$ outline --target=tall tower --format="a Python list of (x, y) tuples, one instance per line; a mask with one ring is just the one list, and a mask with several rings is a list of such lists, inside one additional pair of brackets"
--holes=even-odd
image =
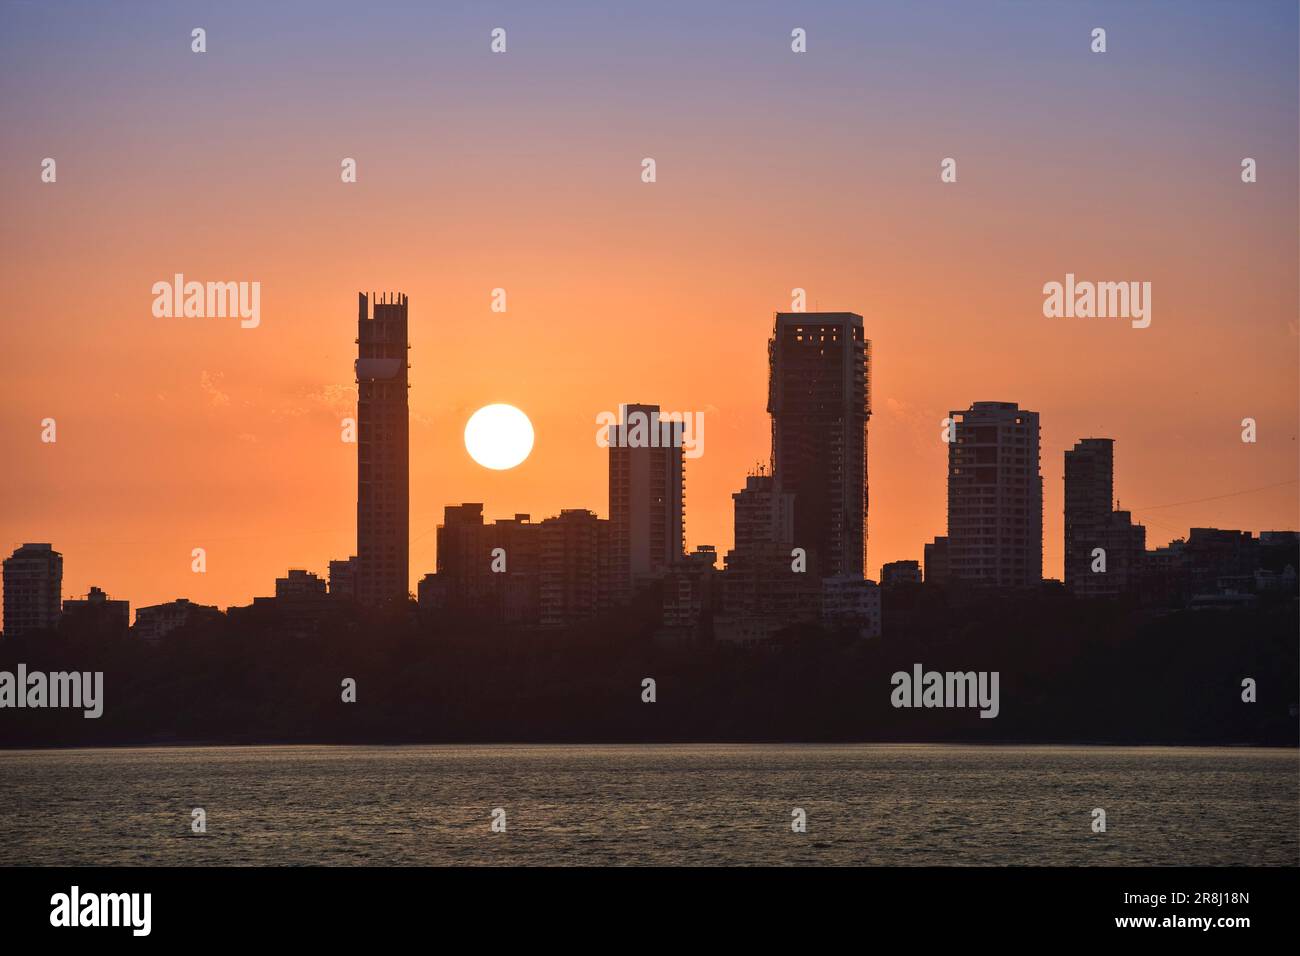
[(628, 601), (637, 582), (664, 574), (684, 554), (684, 427), (682, 422), (661, 420), (659, 405), (628, 404), (621, 406), (621, 424), (609, 426), (609, 505), (614, 601)]
[(1038, 413), (1020, 409), (1015, 402), (975, 402), (967, 411), (951, 411), (952, 433), (949, 448), (948, 507), (948, 549), (951, 579), (977, 584), (1006, 587), (1032, 587), (1040, 584), (1042, 573), (1042, 484), (1039, 455), (1040, 433)]
[(409, 516), (408, 329), (407, 296), (386, 294), (369, 304), (366, 293), (359, 294), (358, 353), (355, 368), (358, 391), (357, 439), (358, 461), (356, 600), (363, 606), (375, 607), (405, 602), (409, 592)]
[(867, 429), (870, 412), (870, 343), (865, 339), (862, 315), (851, 313), (777, 313), (769, 346), (769, 387), (768, 410), (772, 417), (772, 467), (782, 492), (794, 493), (794, 545), (807, 551), (809, 573), (821, 577), (844, 576), (862, 578), (866, 563), (868, 502)]

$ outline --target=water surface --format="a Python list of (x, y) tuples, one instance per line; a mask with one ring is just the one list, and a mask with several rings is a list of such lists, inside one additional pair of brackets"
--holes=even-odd
[[(256, 865), (269, 864), (474, 864), (1175, 865), (1296, 865), (1300, 856), (1297, 821), (1300, 756), (1297, 751), (1224, 748), (1004, 747), (921, 745), (671, 745), (579, 746), (491, 746), (170, 748), (0, 752), (0, 864)], [(192, 808), (206, 810), (207, 834), (191, 834)], [(506, 811), (506, 833), (491, 832), (491, 814), (498, 806)], [(792, 809), (807, 811), (807, 833), (791, 832)], [(1106, 810), (1106, 833), (1092, 832), (1092, 809)]]

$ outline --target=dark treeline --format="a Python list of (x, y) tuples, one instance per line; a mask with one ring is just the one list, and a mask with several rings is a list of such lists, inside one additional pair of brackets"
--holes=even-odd
[[(561, 632), (515, 630), (463, 621), (373, 618), (340, 608), (308, 636), (292, 636), (273, 613), (256, 622), (220, 619), (187, 625), (152, 648), (133, 638), (63, 630), (0, 641), (0, 670), (104, 671), (104, 716), (86, 720), (78, 710), (0, 710), (0, 745), (14, 747), (165, 743), (274, 743), (764, 741), (923, 741), (1297, 745), (1297, 604), (1291, 600), (1254, 609), (1190, 611), (1154, 616), (1114, 603), (1076, 601), (1060, 593), (1015, 597), (951, 594), (928, 587), (899, 589), (885, 594), (885, 637), (863, 642), (808, 626), (791, 628), (769, 647), (743, 648), (705, 641), (658, 642), (653, 607)], [(918, 663), (933, 671), (1000, 671), (1000, 715), (981, 720), (977, 709), (894, 709), (890, 674)], [(1256, 680), (1258, 702), (1242, 702), (1242, 679)], [(357, 681), (357, 702), (341, 701), (343, 678)], [(642, 679), (655, 679), (657, 702), (642, 702)]]

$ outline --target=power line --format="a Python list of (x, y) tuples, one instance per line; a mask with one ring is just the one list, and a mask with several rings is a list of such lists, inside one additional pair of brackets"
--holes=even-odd
[(1127, 509), (1134, 512), (1147, 511), (1184, 505), (1201, 503), (1258, 492), (1297, 483), (1300, 479), (1293, 479), (1272, 484), (1214, 496), (1159, 505)]

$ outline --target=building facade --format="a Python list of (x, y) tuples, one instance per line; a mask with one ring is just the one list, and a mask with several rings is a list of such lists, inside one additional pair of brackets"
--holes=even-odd
[(190, 623), (203, 619), (217, 619), (222, 613), (217, 607), (194, 604), (187, 599), (182, 598), (163, 604), (138, 608), (132, 634), (147, 643), (155, 644), (177, 629)]
[(58, 623), (61, 609), (62, 555), (46, 543), (27, 543), (18, 548), (3, 563), (3, 575), (4, 633), (6, 637), (16, 637), (30, 633), (54, 628)]
[(540, 615), (540, 571), (541, 525), (532, 523), (528, 514), (518, 513), (511, 518), (484, 523), (481, 503), (465, 503), (445, 507), (443, 523), (437, 529), (437, 574), (423, 582), (420, 600), (421, 611), (439, 609), (513, 624), (536, 624)]
[(949, 580), (950, 576), (949, 542), (947, 536), (937, 536), (932, 541), (925, 544), (923, 549), (924, 569), (924, 582), (931, 584), (944, 584)]
[(634, 590), (645, 581), (661, 577), (684, 555), (684, 472), (683, 423), (661, 419), (658, 405), (628, 404), (621, 406), (619, 424), (609, 426), (607, 439), (609, 447), (609, 514), (612, 554), (612, 599), (619, 604), (627, 604)]
[(902, 560), (883, 564), (881, 572), (881, 587), (893, 587), (903, 585), (918, 585), (922, 583), (922, 572), (920, 563), (914, 560)]
[(1145, 549), (1145, 528), (1132, 522), (1130, 513), (1112, 509), (1113, 487), (1114, 439), (1086, 437), (1064, 454), (1064, 516), (1065, 584), (1072, 593), (1081, 597), (1116, 597), (1135, 592), (1139, 586)]
[(852, 631), (860, 639), (880, 638), (882, 631), (881, 598), (880, 589), (875, 582), (850, 576), (822, 579), (821, 623), (826, 628)]
[(1042, 493), (1039, 415), (1008, 402), (976, 402), (967, 410), (950, 412), (948, 499), (948, 553), (950, 578), (968, 584), (1015, 588), (1038, 587), (1042, 578)]
[(540, 526), (540, 626), (547, 628), (558, 628), (593, 619), (611, 607), (611, 539), (609, 522), (584, 509), (567, 509), (557, 516), (545, 519)]
[(101, 588), (92, 586), (84, 598), (64, 600), (63, 605), (63, 619), (64, 625), (89, 631), (114, 635), (126, 635), (130, 622), (130, 608), (128, 600), (112, 600)]
[(356, 601), (356, 584), (358, 560), (356, 556), (352, 556), (347, 559), (329, 561), (328, 568), (328, 592), (332, 600), (341, 601)]
[(807, 550), (811, 574), (817, 577), (848, 576), (863, 578), (866, 566), (868, 503), (867, 435), (870, 412), (870, 344), (865, 337), (862, 316), (852, 313), (777, 313), (769, 346), (769, 411), (772, 421), (772, 468), (782, 491), (794, 494), (794, 544)]
[(817, 617), (820, 596), (820, 577), (813, 571), (811, 561), (797, 556), (795, 532), (796, 496), (779, 485), (773, 475), (758, 474), (747, 476), (745, 488), (733, 494), (735, 539), (733, 548), (726, 553), (722, 609), (729, 622), (760, 619), (785, 624)]

